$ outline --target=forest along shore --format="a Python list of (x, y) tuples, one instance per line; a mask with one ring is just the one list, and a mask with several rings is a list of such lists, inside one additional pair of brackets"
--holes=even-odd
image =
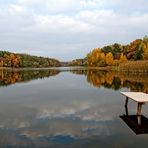
[(148, 73), (148, 37), (146, 36), (142, 39), (137, 39), (133, 41), (129, 44), (127, 45), (123, 45), (116, 43), (102, 47), (103, 48), (95, 48), (81, 59), (77, 59), (70, 61), (66, 62), (62, 62), (56, 59), (45, 57), (41, 57), (25, 54), (17, 53), (13, 53), (5, 51), (0, 51), (0, 67), (17, 68), (28, 68), (26, 69), (35, 68), (41, 68), (63, 67), (82, 67), (90, 69), (95, 69), (109, 71), (123, 72), (130, 73)]

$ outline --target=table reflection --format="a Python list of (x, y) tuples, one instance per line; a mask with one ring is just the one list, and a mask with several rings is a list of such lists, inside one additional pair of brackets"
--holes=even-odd
[(125, 114), (120, 116), (120, 117), (128, 126), (136, 135), (143, 134), (148, 134), (148, 120), (145, 116), (137, 114), (135, 115), (129, 115), (128, 108), (129, 107), (125, 106)]

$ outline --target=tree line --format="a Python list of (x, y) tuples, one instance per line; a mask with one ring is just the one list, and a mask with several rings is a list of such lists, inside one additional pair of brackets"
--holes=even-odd
[(70, 62), (70, 65), (75, 66), (82, 66), (97, 67), (114, 66), (118, 66), (123, 63), (125, 63), (129, 61), (146, 60), (148, 60), (148, 37), (146, 36), (142, 39), (137, 39), (133, 41), (129, 44), (127, 45), (123, 45), (116, 43), (112, 45), (108, 45), (101, 48), (95, 48), (89, 53), (88, 53), (84, 59), (77, 59)]
[(132, 42), (128, 45), (123, 45), (115, 43), (116, 44), (105, 46), (102, 48), (96, 48), (91, 51), (87, 56), (87, 65), (90, 66), (117, 66), (121, 64), (121, 63), (125, 63), (130, 60), (136, 61), (137, 60), (148, 60), (148, 37), (146, 36), (142, 39), (137, 39)]
[(17, 54), (5, 51), (0, 51), (0, 67), (12, 67), (19, 68), (23, 67), (21, 68), (28, 67), (36, 68), (49, 67), (54, 67), (52, 66), (56, 67), (61, 65), (59, 61), (55, 59), (48, 58), (35, 56), (30, 55), (26, 54)]
[(129, 44), (127, 45), (123, 45), (116, 43), (112, 45), (108, 45), (101, 48), (94, 48), (91, 52), (87, 54), (85, 58), (72, 60), (71, 62), (61, 62), (56, 59), (47, 58), (43, 57), (39, 57), (26, 54), (17, 54), (5, 51), (0, 51), (0, 67), (14, 67), (18, 68), (25, 67), (33, 67), (37, 68), (48, 67), (67, 66), (80, 66), (99, 67), (114, 66), (118, 66), (123, 63), (130, 61), (144, 60), (148, 60), (148, 37), (146, 36), (142, 39), (137, 39), (133, 41)]

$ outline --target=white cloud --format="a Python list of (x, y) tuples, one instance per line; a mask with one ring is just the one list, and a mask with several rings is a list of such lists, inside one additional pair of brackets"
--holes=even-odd
[(38, 0), (16, 0), (16, 2), (11, 3), (1, 2), (0, 9), (0, 47), (12, 51), (19, 51), (21, 52), (26, 51), (30, 51), (31, 54), (37, 54), (42, 53), (43, 56), (56, 57), (65, 60), (82, 57), (92, 49), (90, 48), (101, 46), (115, 42), (127, 43), (134, 39), (143, 37), (144, 35), (148, 34), (147, 28), (148, 24), (148, 12), (146, 7), (148, 3), (144, 0), (129, 1), (113, 0), (108, 1), (106, 0)]

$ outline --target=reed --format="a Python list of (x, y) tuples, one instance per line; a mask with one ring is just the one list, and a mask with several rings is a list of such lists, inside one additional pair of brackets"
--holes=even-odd
[(121, 72), (132, 73), (136, 73), (134, 74), (140, 73), (144, 73), (148, 74), (148, 60), (143, 60), (145, 61), (130, 61), (124, 64), (120, 65), (120, 70)]

